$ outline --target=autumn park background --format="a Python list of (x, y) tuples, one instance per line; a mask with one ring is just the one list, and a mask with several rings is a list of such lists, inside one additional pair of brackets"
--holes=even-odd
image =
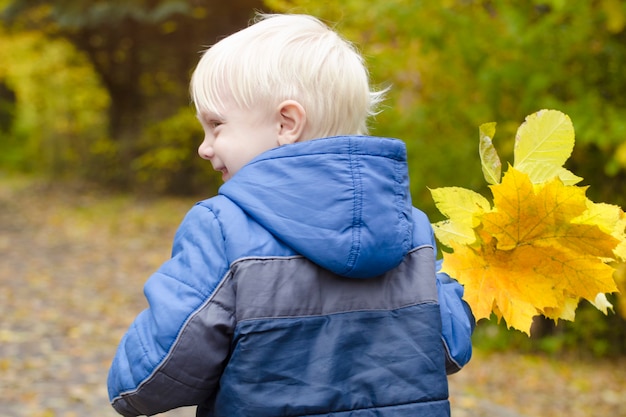
[[(330, 23), (364, 52), (375, 85), (391, 88), (383, 112), (372, 121), (372, 134), (402, 138), (408, 145), (414, 204), (428, 213), (433, 221), (441, 220), (428, 189), (455, 185), (483, 193), (487, 190), (478, 155), (478, 126), (487, 122), (498, 122), (494, 141), (504, 161), (511, 160), (516, 129), (526, 116), (540, 109), (557, 109), (570, 116), (576, 130), (576, 145), (566, 167), (582, 178), (590, 200), (626, 206), (626, 0), (437, 1), (285, 0), (174, 0), (84, 1), (0, 0), (0, 336), (0, 416), (67, 417), (88, 415), (113, 416), (106, 397), (106, 373), (120, 337), (138, 311), (145, 306), (141, 288), (148, 275), (168, 257), (171, 240), (180, 220), (194, 201), (215, 195), (220, 179), (195, 152), (203, 136), (189, 100), (187, 82), (202, 49), (247, 24), (255, 10), (311, 13)], [(465, 370), (450, 379), (454, 416), (626, 416), (626, 298), (612, 293), (613, 312), (605, 315), (583, 301), (574, 322), (553, 322), (537, 317), (530, 338), (493, 320), (480, 322), (474, 337), (475, 357)], [(193, 411), (184, 410), (167, 415), (193, 415)]]

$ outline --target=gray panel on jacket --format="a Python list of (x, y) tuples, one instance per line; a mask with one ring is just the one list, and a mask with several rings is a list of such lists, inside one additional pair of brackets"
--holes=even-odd
[(437, 302), (434, 252), (432, 247), (424, 246), (411, 251), (399, 266), (379, 277), (367, 279), (356, 279), (340, 277), (299, 256), (282, 258), (248, 258), (237, 261), (231, 267), (231, 273), (227, 279), (234, 279), (233, 288), (236, 293), (236, 321), (259, 318), (313, 316), (363, 310), (389, 310), (427, 302)]

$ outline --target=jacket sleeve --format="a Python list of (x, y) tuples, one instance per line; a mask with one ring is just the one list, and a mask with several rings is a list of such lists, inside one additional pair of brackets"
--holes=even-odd
[[(441, 311), (443, 339), (447, 354), (446, 370), (449, 375), (459, 371), (463, 366), (469, 362), (472, 354), (472, 346), (471, 337), (475, 327), (475, 319), (468, 304), (463, 300), (464, 288), (455, 280), (445, 273), (437, 272), (437, 285), (439, 302)], [(440, 269), (441, 261), (438, 261), (437, 270)]]
[(234, 322), (227, 303), (215, 302), (215, 294), (228, 271), (228, 262), (225, 255), (224, 239), (218, 219), (208, 207), (196, 205), (189, 212), (179, 227), (174, 240), (171, 259), (162, 265), (159, 270), (150, 277), (144, 288), (149, 307), (138, 315), (121, 341), (109, 372), (108, 381), (108, 390), (111, 403), (117, 412), (125, 416), (152, 415), (177, 407), (195, 405), (206, 402), (213, 396), (227, 357)]
[[(463, 299), (464, 290), (463, 286), (446, 274), (441, 272), (442, 261), (438, 260), (436, 266), (436, 282), (442, 322), (442, 338), (446, 353), (446, 370), (448, 374), (456, 373), (470, 360), (472, 353), (471, 337), (475, 326), (475, 319), (468, 304)], [(424, 244), (432, 245), (436, 254), (437, 248), (433, 229), (426, 214), (413, 207), (413, 220), (414, 226), (413, 237), (415, 245)]]

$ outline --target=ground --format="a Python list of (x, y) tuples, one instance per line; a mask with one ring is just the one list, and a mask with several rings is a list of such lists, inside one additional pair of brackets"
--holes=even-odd
[[(0, 415), (4, 417), (41, 417), (116, 416), (107, 401), (106, 374), (117, 344), (132, 319), (145, 305), (142, 290), (143, 283), (150, 273), (167, 258), (175, 229), (193, 201), (189, 199), (161, 198), (157, 199), (130, 195), (113, 195), (81, 186), (49, 186), (30, 179), (0, 176), (0, 318)], [(570, 357), (527, 355), (512, 352), (498, 353), (477, 351), (469, 365), (450, 379), (452, 417), (626, 416), (626, 359), (581, 360)], [(184, 409), (164, 414), (171, 417), (194, 416), (193, 409)]]

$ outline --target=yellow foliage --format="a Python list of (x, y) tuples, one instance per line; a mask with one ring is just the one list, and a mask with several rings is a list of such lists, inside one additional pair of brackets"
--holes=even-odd
[(490, 204), (486, 198), (475, 192), (459, 187), (446, 187), (431, 190), (431, 193), (436, 203), (439, 210), (451, 220), (440, 222), (434, 225), (438, 238), (444, 245), (448, 246), (453, 242), (468, 244), (472, 244), (477, 239), (473, 229), (480, 224), (480, 220), (475, 216), (491, 209)]
[(568, 117), (559, 111), (543, 110), (528, 117), (517, 131), (514, 166), (510, 166), (500, 182), (495, 166), (500, 162), (490, 140), (495, 132), (495, 123), (480, 127), (480, 149), (483, 172), (493, 195), (493, 207), (487, 199), (472, 191), (456, 187), (431, 190), (436, 206), (448, 219), (433, 225), (438, 239), (453, 252), (444, 254), (444, 270), (465, 286), (465, 298), (472, 308), (477, 319), (488, 318), (493, 312), (510, 326), (529, 334), (533, 316), (540, 314), (555, 320), (562, 319), (573, 320), (579, 300), (584, 298), (606, 313), (611, 307), (604, 294), (619, 291), (613, 276), (617, 263), (626, 259), (626, 217), (619, 206), (591, 202), (585, 195), (586, 187), (574, 186), (581, 179), (562, 167), (571, 153), (574, 143), (574, 130)]

